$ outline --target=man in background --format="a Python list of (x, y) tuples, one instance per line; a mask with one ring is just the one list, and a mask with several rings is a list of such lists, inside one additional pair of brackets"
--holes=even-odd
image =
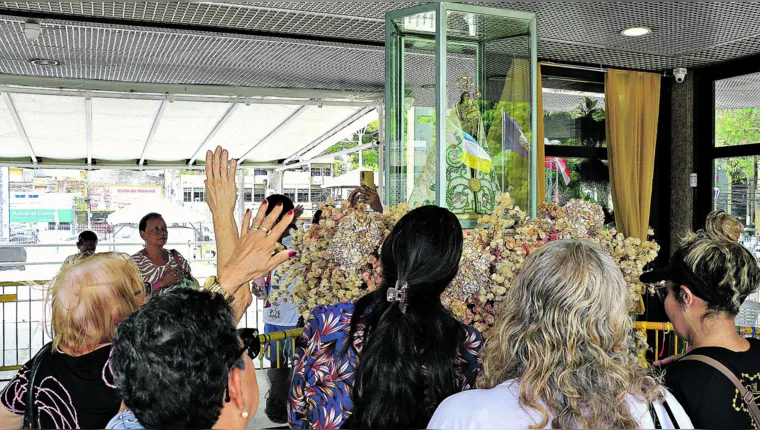
[(92, 231), (87, 230), (80, 233), (76, 244), (79, 251), (78, 253), (67, 257), (62, 265), (74, 264), (94, 254), (98, 243), (98, 236)]

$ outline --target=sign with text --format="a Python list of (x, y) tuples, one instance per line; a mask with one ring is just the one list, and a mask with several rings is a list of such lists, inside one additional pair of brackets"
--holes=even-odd
[(64, 223), (68, 223), (72, 222), (73, 216), (73, 211), (70, 209), (10, 209), (10, 222), (14, 223), (27, 222), (43, 222)]
[(143, 198), (154, 198), (162, 196), (162, 188), (158, 185), (128, 186), (117, 185), (106, 185), (102, 186), (90, 186), (88, 189), (88, 196), (90, 200), (90, 210), (95, 211), (101, 211), (121, 209)]

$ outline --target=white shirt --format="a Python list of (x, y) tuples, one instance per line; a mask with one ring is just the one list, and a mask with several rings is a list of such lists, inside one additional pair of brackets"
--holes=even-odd
[[(540, 413), (528, 407), (523, 408), (519, 403), (519, 380), (510, 380), (490, 389), (476, 389), (462, 392), (447, 398), (440, 404), (428, 425), (428, 429), (524, 429), (541, 422)], [(639, 423), (640, 428), (651, 429), (655, 427), (648, 410), (648, 405), (629, 395), (628, 400), (633, 418)], [(681, 406), (672, 394), (663, 389), (667, 404), (671, 409), (680, 428), (693, 428), (691, 421)], [(655, 410), (663, 429), (675, 429), (662, 403), (654, 403)], [(546, 428), (551, 428), (552, 414)]]

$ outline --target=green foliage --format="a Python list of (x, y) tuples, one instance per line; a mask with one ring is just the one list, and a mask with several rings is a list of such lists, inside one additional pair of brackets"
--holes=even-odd
[(598, 103), (598, 100), (593, 100), (588, 97), (584, 97), (579, 106), (571, 113), (574, 118), (589, 118), (596, 122), (600, 122), (605, 120), (605, 112), (603, 108), (597, 107)]
[[(742, 109), (716, 110), (715, 119), (715, 145), (719, 147), (760, 143), (760, 108), (747, 108)], [(745, 183), (756, 175), (754, 171), (755, 165), (753, 157), (738, 157), (734, 158), (723, 159), (722, 166), (732, 183)]]

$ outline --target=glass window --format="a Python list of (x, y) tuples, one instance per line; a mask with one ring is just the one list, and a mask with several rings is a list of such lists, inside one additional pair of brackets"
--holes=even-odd
[(186, 202), (192, 202), (192, 189), (190, 188), (186, 188), (184, 189), (183, 190), (183, 201)]
[(244, 202), (252, 202), (253, 200), (253, 189), (249, 187), (248, 188), (244, 188)]
[(296, 201), (302, 203), (309, 202), (309, 190), (307, 189), (298, 189)]
[(550, 145), (597, 147), (606, 147), (605, 103), (604, 82), (594, 82), (592, 78), (587, 81), (569, 77), (548, 75), (544, 73), (542, 80), (542, 95), (545, 137)]
[(265, 189), (263, 188), (254, 188), (253, 191), (253, 196), (254, 202), (262, 202), (265, 198)]
[(558, 204), (563, 205), (572, 199), (582, 199), (601, 205), (605, 213), (605, 223), (614, 223), (612, 198), (609, 178), (608, 161), (591, 158), (574, 158), (546, 157), (545, 162), (546, 174), (545, 178), (546, 184), (546, 201), (552, 201)]
[(292, 188), (287, 188), (283, 190), (283, 195), (289, 198), (293, 201), (296, 201), (296, 190)]
[(257, 176), (267, 176), (268, 174), (267, 170), (263, 169), (255, 169), (254, 171), (254, 175)]
[(193, 194), (192, 199), (193, 197), (193, 202), (201, 202), (205, 201), (205, 189), (203, 188), (193, 188)]
[(758, 192), (758, 163), (760, 156), (747, 156), (743, 157), (723, 158), (715, 159), (714, 171), (713, 210), (722, 210), (736, 217), (744, 223), (746, 241), (756, 243), (756, 236)]
[(760, 100), (754, 90), (760, 77), (760, 72), (749, 75), (739, 76), (715, 82), (715, 147), (722, 147), (753, 144), (760, 144)]

